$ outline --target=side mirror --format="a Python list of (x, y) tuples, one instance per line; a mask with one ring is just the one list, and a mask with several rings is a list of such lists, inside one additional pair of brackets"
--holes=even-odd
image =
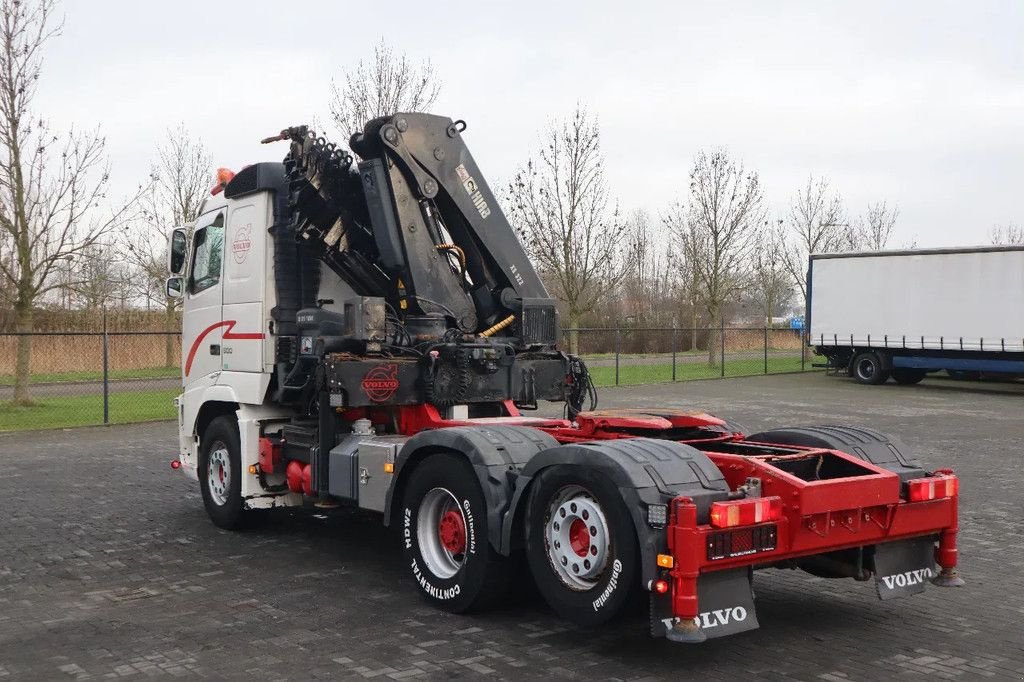
[(175, 299), (182, 297), (184, 286), (184, 281), (182, 277), (178, 276), (173, 276), (166, 279), (165, 291), (168, 298)]
[(182, 273), (184, 268), (186, 258), (187, 242), (186, 232), (184, 228), (175, 228), (170, 236), (170, 240), (168, 256), (168, 270), (173, 275), (178, 275)]

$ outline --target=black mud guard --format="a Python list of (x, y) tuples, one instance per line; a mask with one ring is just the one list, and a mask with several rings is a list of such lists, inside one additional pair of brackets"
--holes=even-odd
[[(703, 640), (736, 634), (758, 628), (759, 624), (756, 613), (752, 580), (753, 568), (746, 567), (735, 569), (702, 573), (698, 579), (697, 588), (699, 616), (695, 619)], [(665, 637), (667, 633), (680, 619), (672, 615), (672, 599), (670, 594), (656, 594), (652, 592), (650, 596), (650, 632), (653, 637)]]
[(547, 467), (563, 464), (579, 466), (598, 471), (608, 477), (618, 488), (634, 521), (641, 555), (641, 580), (644, 587), (657, 576), (657, 554), (667, 550), (664, 527), (649, 525), (647, 517), (648, 505), (666, 505), (675, 495), (691, 496), (698, 508), (698, 519), (706, 524), (711, 502), (727, 499), (729, 487), (721, 472), (704, 453), (688, 445), (672, 441), (644, 438), (632, 438), (560, 445), (537, 454), (522, 468), (517, 478), (509, 512), (505, 517), (501, 545), (508, 553), (516, 542), (513, 533), (517, 516), (525, 509), (526, 494), (534, 476)]
[(927, 475), (926, 466), (897, 438), (869, 428), (832, 425), (781, 428), (746, 436), (745, 441), (826, 448), (844, 452), (899, 475), (902, 482)]
[(509, 550), (501, 544), (503, 519), (510, 507), (509, 502), (512, 492), (512, 483), (520, 469), (538, 453), (556, 446), (557, 442), (552, 436), (533, 428), (517, 426), (485, 425), (442, 428), (420, 432), (407, 441), (396, 458), (393, 482), (385, 497), (384, 525), (389, 527), (394, 507), (401, 502), (393, 494), (404, 485), (403, 475), (408, 464), (434, 452), (451, 451), (465, 456), (476, 472), (487, 504), (488, 516), (489, 541), (496, 551), (507, 555)]

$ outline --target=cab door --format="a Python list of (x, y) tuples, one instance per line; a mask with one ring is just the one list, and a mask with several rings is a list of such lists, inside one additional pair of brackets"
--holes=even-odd
[(193, 234), (189, 274), (187, 278), (183, 317), (183, 383), (185, 387), (222, 369), (222, 349), (224, 325), (222, 310), (223, 295), (222, 278), (226, 208), (221, 208), (199, 216)]
[(266, 223), (266, 192), (247, 195), (232, 202), (227, 225), (223, 286), (223, 316), (225, 321), (233, 324), (224, 328), (222, 355), (222, 370), (233, 372), (263, 372), (264, 368), (264, 327), (263, 296), (266, 277), (265, 264), (267, 231), (264, 227)]

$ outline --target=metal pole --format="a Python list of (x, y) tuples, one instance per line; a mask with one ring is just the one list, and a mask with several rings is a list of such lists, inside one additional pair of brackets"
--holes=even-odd
[(620, 383), (620, 329), (616, 326), (615, 333), (615, 384), (617, 387)]
[(673, 326), (672, 335), (672, 380), (674, 383), (677, 379), (676, 361), (677, 351), (677, 329)]
[(721, 350), (720, 357), (720, 368), (721, 370), (720, 375), (723, 379), (725, 376), (725, 350), (726, 346), (725, 341), (725, 335), (724, 320), (720, 329)]
[(768, 345), (769, 341), (768, 334), (768, 327), (766, 326), (764, 330), (764, 374), (768, 374)]
[(801, 328), (800, 334), (801, 356), (801, 371), (805, 371), (805, 351), (806, 347), (805, 338), (805, 330)]
[(106, 310), (104, 306), (103, 311), (103, 327), (102, 344), (103, 366), (103, 424), (109, 424), (109, 338), (107, 330), (107, 321)]

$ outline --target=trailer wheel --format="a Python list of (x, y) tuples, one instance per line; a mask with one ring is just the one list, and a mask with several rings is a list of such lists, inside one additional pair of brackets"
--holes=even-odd
[(555, 612), (563, 618), (582, 626), (592, 626), (606, 622), (618, 615), (636, 593), (638, 584), (638, 553), (635, 529), (617, 488), (601, 474), (581, 467), (557, 465), (542, 471), (533, 482), (527, 506), (526, 541), (527, 558), (538, 589)]
[(921, 382), (925, 377), (927, 373), (925, 370), (908, 368), (896, 368), (892, 370), (892, 376), (896, 383), (903, 385), (912, 385)]
[(198, 476), (205, 509), (215, 525), (224, 529), (233, 530), (243, 527), (252, 514), (245, 509), (241, 494), (241, 470), (240, 442), (237, 425), (234, 419), (228, 416), (219, 416), (211, 421), (202, 434), (198, 462)]
[(876, 385), (884, 383), (889, 377), (889, 371), (884, 368), (881, 357), (875, 352), (867, 351), (857, 354), (853, 359), (851, 365), (854, 378), (860, 383), (870, 385)]
[(432, 604), (447, 611), (459, 613), (482, 609), (492, 605), (506, 594), (511, 576), (510, 563), (493, 549), (488, 541), (487, 512), (484, 495), (473, 469), (462, 457), (449, 453), (439, 453), (430, 456), (417, 465), (404, 491), (402, 540), (406, 563), (421, 593)]

